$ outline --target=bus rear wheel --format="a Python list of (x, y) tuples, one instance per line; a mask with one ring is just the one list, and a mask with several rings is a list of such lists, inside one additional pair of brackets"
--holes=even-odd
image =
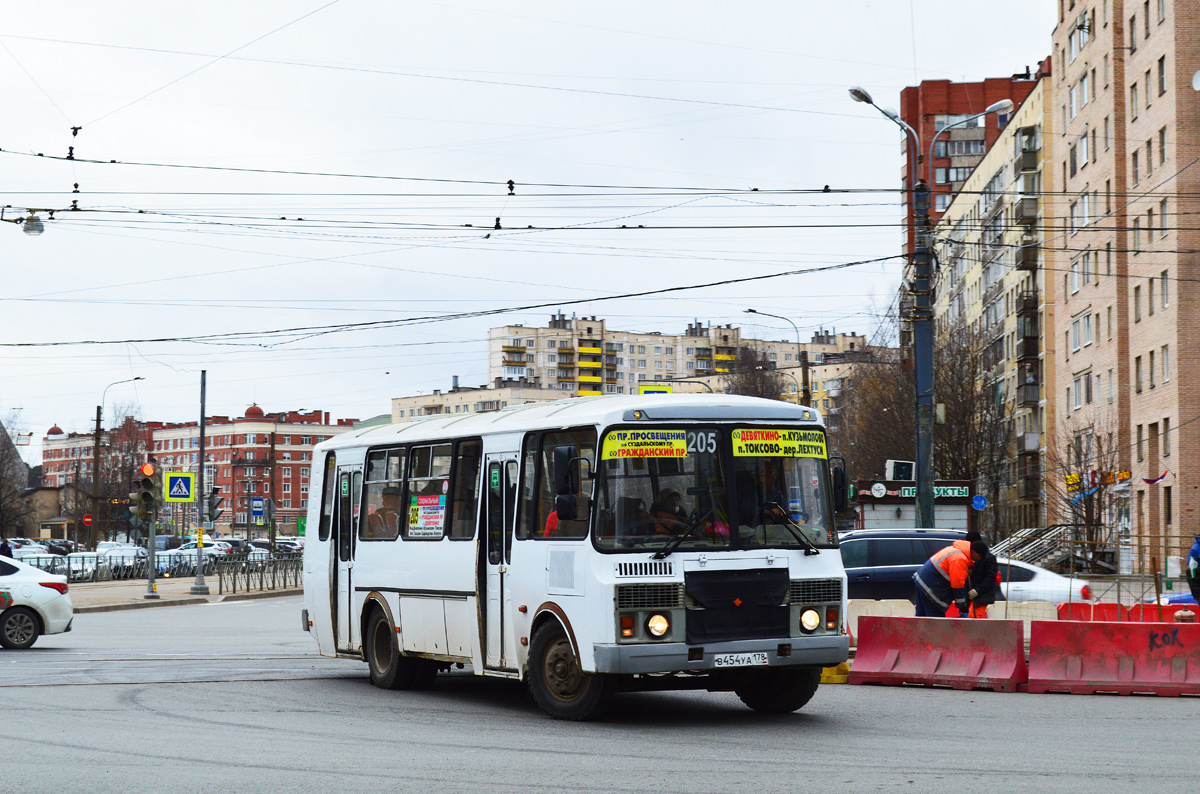
[(383, 609), (375, 608), (370, 618), (364, 644), (364, 650), (372, 684), (381, 688), (393, 690), (418, 689), (425, 688), (432, 684), (437, 671), (436, 666), (430, 661), (401, 654), (395, 630)]
[(745, 705), (754, 710), (765, 713), (783, 714), (793, 712), (805, 706), (816, 692), (819, 685), (822, 671), (820, 667), (771, 667), (753, 671), (748, 677), (735, 688), (735, 692)]
[(549, 621), (538, 628), (531, 641), (528, 665), (528, 683), (532, 696), (541, 709), (556, 719), (580, 721), (598, 718), (604, 714), (611, 705), (613, 694), (612, 682), (604, 675), (590, 675), (583, 672), (569, 640), (562, 628), (556, 621)]

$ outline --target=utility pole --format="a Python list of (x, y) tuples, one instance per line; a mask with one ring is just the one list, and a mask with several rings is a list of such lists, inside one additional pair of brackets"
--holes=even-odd
[(930, 286), (931, 276), (930, 221), (929, 216), (930, 194), (929, 187), (925, 180), (919, 179), (914, 187), (912, 200), (916, 217), (915, 244), (913, 255), (914, 276), (910, 286), (910, 293), (913, 297), (912, 315), (914, 366), (916, 394), (916, 516), (915, 525), (919, 528), (934, 528), (934, 503), (932, 448), (934, 425), (933, 358), (933, 317)]
[[(100, 489), (101, 473), (101, 461), (100, 457), (101, 443), (102, 406), (97, 405), (96, 410), (93, 451), (92, 494), (92, 511), (98, 521), (106, 521), (107, 513), (101, 511)], [(87, 544), (89, 548), (94, 548), (93, 528), (89, 526)]]
[(808, 407), (812, 407), (812, 395), (810, 387), (810, 374), (808, 352), (806, 349), (801, 349), (799, 353), (801, 368), (801, 392), (800, 399), (801, 405)]
[(268, 482), (267, 486), (268, 492), (264, 509), (269, 511), (268, 538), (270, 550), (274, 554), (276, 539), (276, 516), (274, 506), (274, 498), (276, 494), (275, 478), (276, 464), (276, 438), (277, 424), (273, 424), (270, 439), (270, 446), (268, 468)]
[(189, 592), (194, 595), (208, 595), (210, 591), (204, 579), (204, 567), (203, 544), (204, 533), (211, 528), (206, 520), (208, 497), (205, 487), (205, 465), (206, 433), (205, 429), (206, 413), (206, 370), (202, 370), (200, 381), (199, 457), (196, 488), (197, 508), (200, 528), (197, 534), (196, 575), (194, 583)]

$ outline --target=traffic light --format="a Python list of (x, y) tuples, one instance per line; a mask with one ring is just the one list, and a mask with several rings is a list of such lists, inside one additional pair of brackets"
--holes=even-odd
[(154, 463), (145, 463), (138, 469), (141, 476), (138, 486), (138, 490), (130, 494), (131, 505), (130, 512), (133, 517), (142, 520), (148, 520), (162, 500), (162, 485), (163, 477), (162, 473)]
[(219, 496), (219, 490), (214, 489), (210, 494), (208, 499), (207, 520), (215, 523), (224, 512), (223, 506), (225, 499)]

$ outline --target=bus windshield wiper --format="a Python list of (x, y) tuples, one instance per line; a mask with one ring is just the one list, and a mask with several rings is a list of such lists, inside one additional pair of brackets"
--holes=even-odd
[(686, 523), (681, 523), (681, 528), (676, 530), (669, 538), (665, 546), (654, 554), (650, 559), (663, 559), (675, 550), (692, 531), (699, 526), (702, 521), (714, 512), (712, 508)]
[(777, 502), (771, 501), (763, 502), (763, 507), (773, 507), (778, 510), (783, 517), (785, 521), (782, 525), (786, 527), (802, 544), (805, 548), (805, 555), (810, 556), (816, 554), (820, 554), (820, 551), (806, 535), (803, 529)]

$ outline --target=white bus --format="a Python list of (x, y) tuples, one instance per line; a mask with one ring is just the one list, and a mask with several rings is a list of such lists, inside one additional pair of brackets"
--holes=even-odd
[(832, 514), (846, 503), (845, 468), (830, 469), (821, 417), (815, 410), (776, 401), (721, 395), (633, 395), (583, 398), (513, 407), (495, 413), (448, 415), (341, 434), (316, 447), (313, 470), (321, 481), (310, 502), (304, 558), (304, 627), (313, 634), (321, 654), (365, 660), (373, 684), (390, 689), (426, 687), (440, 670), (469, 664), (475, 674), (526, 680), (539, 707), (558, 719), (584, 719), (602, 714), (616, 691), (687, 688), (735, 692), (756, 711), (787, 712), (801, 708), (816, 691), (822, 667), (847, 660), (849, 640), (843, 631), (847, 588)]

